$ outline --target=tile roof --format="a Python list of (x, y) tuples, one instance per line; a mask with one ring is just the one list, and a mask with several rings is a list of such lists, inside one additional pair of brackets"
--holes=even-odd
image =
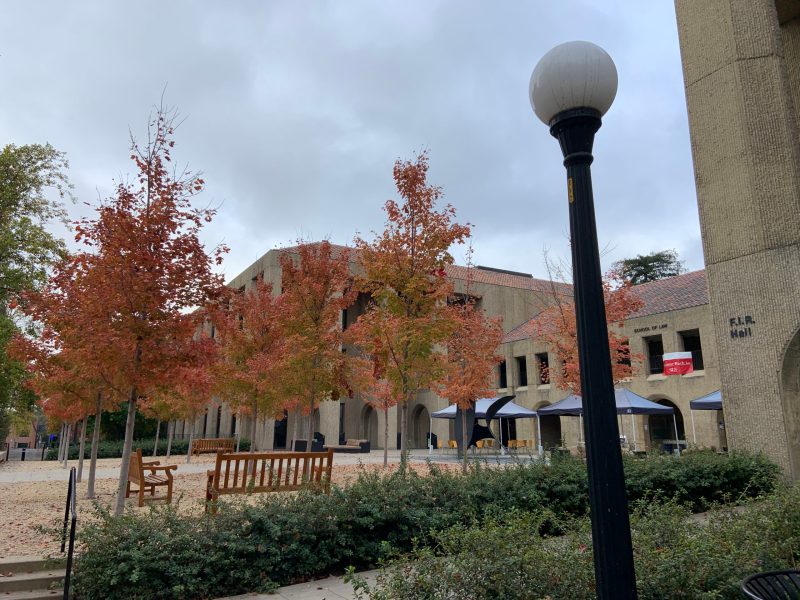
[[(644, 303), (644, 307), (628, 318), (635, 318), (709, 304), (705, 270), (700, 270), (668, 278), (635, 286), (631, 289)], [(510, 330), (503, 338), (502, 343), (508, 343), (527, 339), (535, 335), (534, 318)]]
[[(552, 291), (551, 285), (555, 287), (557, 293), (564, 295), (572, 295), (572, 286), (568, 284), (559, 282), (552, 282), (548, 280), (537, 279), (532, 277), (477, 268), (471, 268), (471, 275), (472, 281), (487, 284), (518, 288), (547, 293)], [(470, 269), (459, 265), (449, 265), (446, 269), (447, 274), (453, 279), (466, 280)]]
[(533, 337), (536, 332), (534, 324), (535, 319), (531, 319), (514, 328), (504, 335), (501, 343), (509, 343), (527, 339)]
[(709, 304), (705, 269), (668, 278), (635, 286), (631, 289), (644, 303), (644, 307), (628, 318), (634, 318)]

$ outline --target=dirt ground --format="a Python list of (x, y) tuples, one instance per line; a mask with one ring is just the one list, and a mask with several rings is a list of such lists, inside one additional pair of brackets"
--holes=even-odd
[[(61, 544), (49, 534), (38, 531), (36, 526), (51, 526), (63, 520), (67, 488), (67, 475), (63, 467), (53, 461), (40, 462), (12, 462), (0, 464), (0, 473), (13, 477), (12, 473), (19, 473), (20, 477), (44, 477), (54, 470), (63, 474), (64, 480), (34, 481), (18, 481), (0, 484), (0, 558), (23, 555), (43, 555), (56, 552)], [(177, 464), (173, 493), (173, 501), (180, 497), (179, 510), (190, 512), (203, 510), (206, 477), (204, 472), (181, 473), (181, 466), (185, 466), (185, 456), (176, 456), (167, 461), (161, 458), (161, 464)], [(97, 466), (98, 472), (95, 488), (97, 501), (112, 505), (117, 490), (118, 478), (109, 476), (110, 469), (118, 472), (120, 459), (100, 459)], [(332, 481), (337, 485), (346, 485), (356, 477), (359, 470), (383, 470), (382, 464), (338, 464), (334, 461)], [(78, 484), (77, 494), (79, 522), (91, 518), (92, 502), (86, 499), (88, 470), (88, 462), (84, 464), (83, 481)], [(210, 469), (214, 460), (214, 456), (193, 457), (191, 465), (207, 464)], [(423, 463), (410, 463), (417, 471), (424, 471), (428, 467)], [(398, 464), (394, 462), (388, 466), (389, 471), (396, 469)], [(132, 496), (127, 503), (135, 507), (135, 500)], [(76, 466), (78, 461), (70, 461), (69, 466)], [(147, 504), (142, 509), (136, 506), (135, 510), (148, 510)]]

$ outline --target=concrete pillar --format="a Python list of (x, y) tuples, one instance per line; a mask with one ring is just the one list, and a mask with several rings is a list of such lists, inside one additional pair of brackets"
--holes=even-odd
[(765, 452), (796, 479), (800, 476), (800, 402), (782, 400), (780, 376), (782, 354), (800, 325), (800, 188), (800, 141), (797, 100), (800, 78), (789, 74), (796, 64), (787, 65), (787, 59), (800, 45), (800, 28), (791, 24), (800, 16), (795, 3), (780, 2), (781, 17), (773, 0), (676, 0), (676, 5), (710, 303), (714, 323), (729, 447)]
[(339, 437), (340, 405), (338, 401), (329, 401), (320, 402), (319, 408), (320, 416), (319, 430), (325, 437), (326, 444), (338, 444)]

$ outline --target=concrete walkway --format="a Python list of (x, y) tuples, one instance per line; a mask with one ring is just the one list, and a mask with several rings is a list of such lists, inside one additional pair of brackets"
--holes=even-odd
[[(261, 594), (253, 593), (224, 598), (219, 600), (355, 600), (352, 584), (345, 584), (342, 577), (329, 577), (329, 578), (283, 587), (270, 594)], [(378, 570), (359, 573), (370, 583), (374, 583)]]

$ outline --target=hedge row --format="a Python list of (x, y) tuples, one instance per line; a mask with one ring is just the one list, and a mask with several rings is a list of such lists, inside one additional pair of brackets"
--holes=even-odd
[[(122, 456), (124, 440), (102, 441), (98, 443), (98, 458), (118, 458)], [(155, 439), (133, 440), (132, 448), (134, 452), (141, 447), (144, 456), (152, 456)], [(188, 439), (175, 440), (171, 444), (171, 454), (176, 455), (186, 454), (188, 450)], [(57, 460), (59, 447), (55, 446), (48, 449), (44, 460)], [(78, 460), (79, 446), (75, 444), (70, 444), (68, 460)], [(165, 456), (167, 447), (167, 440), (163, 437), (159, 439), (158, 456)], [(249, 450), (250, 441), (246, 439), (240, 439), (240, 450), (245, 451)], [(89, 442), (85, 443), (84, 459), (90, 458), (91, 446)]]
[[(391, 474), (363, 473), (348, 488), (333, 488), (330, 495), (306, 492), (295, 495), (261, 495), (251, 504), (240, 502), (222, 503), (218, 515), (180, 515), (172, 506), (115, 517), (98, 507), (98, 519), (85, 524), (80, 535), (84, 550), (76, 564), (75, 589), (77, 598), (207, 598), (256, 591), (345, 570), (349, 566), (366, 568), (395, 553), (436, 542), (435, 533), (458, 525), (479, 524), (512, 510), (534, 513), (546, 509), (556, 517), (541, 523), (542, 534), (563, 533), (562, 520), (587, 514), (588, 501), (585, 463), (567, 456), (547, 466), (537, 463), (491, 468), (474, 465), (466, 475), (437, 469), (433, 464), (428, 475), (397, 471)], [(704, 509), (717, 499), (737, 500), (770, 492), (777, 481), (778, 468), (760, 455), (697, 453), (678, 458), (660, 457), (626, 460), (627, 485), (632, 501), (670, 498)]]
[[(592, 600), (596, 598), (593, 564), (591, 526), (587, 517), (577, 518), (566, 526), (567, 534), (554, 543), (541, 537), (542, 524), (554, 517), (543, 511), (524, 514), (516, 512), (482, 523), (480, 528), (460, 525), (435, 534), (431, 544), (417, 547), (412, 553), (395, 558), (378, 576), (375, 584), (369, 585), (359, 576), (352, 577), (358, 600), (417, 600), (438, 598), (528, 600), (546, 598), (553, 600)], [(640, 503), (634, 512), (631, 521), (638, 595), (639, 600), (738, 600), (742, 597), (739, 587), (744, 578), (756, 572), (795, 568), (800, 558), (800, 486), (781, 490), (763, 501), (749, 505), (745, 511), (723, 508), (712, 511), (701, 525), (691, 520), (688, 508), (671, 501), (663, 503)]]

